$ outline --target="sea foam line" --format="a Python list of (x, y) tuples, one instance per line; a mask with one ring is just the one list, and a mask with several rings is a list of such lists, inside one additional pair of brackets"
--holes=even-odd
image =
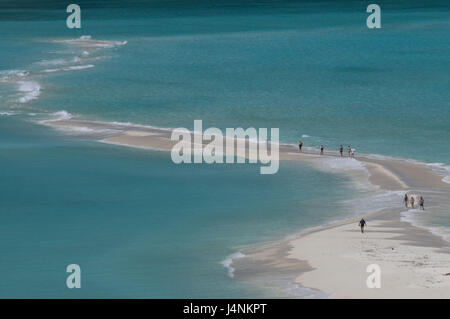
[(18, 87), (18, 91), (21, 92), (25, 93), (23, 96), (18, 99), (18, 102), (22, 103), (26, 103), (30, 101), (38, 98), (41, 92), (41, 87), (39, 83), (35, 81), (19, 81), (18, 83), (17, 81)]
[(228, 276), (233, 279), (235, 270), (232, 266), (234, 258), (235, 259), (241, 258), (245, 257), (245, 254), (244, 254), (239, 251), (230, 255), (224, 260), (220, 263), (227, 269)]

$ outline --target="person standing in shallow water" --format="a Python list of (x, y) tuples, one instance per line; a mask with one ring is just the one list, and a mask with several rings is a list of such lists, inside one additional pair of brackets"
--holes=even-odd
[(342, 158), (343, 154), (343, 147), (341, 144), (339, 148), (340, 155)]
[(300, 140), (299, 139), (298, 148), (299, 146), (299, 151), (302, 151), (303, 142)]
[(351, 154), (351, 149), (350, 144), (347, 148), (347, 151), (349, 158)]
[(421, 195), (419, 202), (420, 208), (421, 210), (425, 210), (424, 207), (424, 199)]
[(415, 200), (413, 196), (411, 196), (410, 201), (411, 207), (414, 208), (414, 204)]
[(367, 224), (366, 221), (362, 218), (359, 223), (359, 225), (361, 229), (361, 233), (364, 233), (364, 228)]
[(408, 208), (408, 204), (409, 200), (408, 196), (405, 192), (404, 199), (405, 207)]
[(322, 144), (320, 147), (320, 154), (323, 155), (324, 153), (324, 147)]

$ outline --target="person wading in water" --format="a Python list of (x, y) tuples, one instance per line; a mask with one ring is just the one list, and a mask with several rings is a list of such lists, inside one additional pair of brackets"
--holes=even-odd
[(424, 205), (424, 199), (421, 195), (419, 202), (420, 208), (421, 210), (425, 210)]

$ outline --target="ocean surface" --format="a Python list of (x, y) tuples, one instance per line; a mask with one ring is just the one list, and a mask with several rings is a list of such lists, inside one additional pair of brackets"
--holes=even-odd
[[(355, 161), (324, 160), (312, 165), (282, 162), (278, 175), (260, 176), (258, 165), (174, 165), (166, 153), (108, 145), (84, 138), (77, 132), (62, 132), (40, 124), (48, 119), (68, 118), (120, 122), (166, 128), (183, 127), (192, 128), (194, 119), (203, 119), (203, 127), (280, 127), (280, 142), (290, 144), (302, 139), (306, 147), (324, 146), (335, 151), (340, 144), (354, 146), (358, 152), (425, 162), (449, 181), (450, 149), (450, 4), (446, 1), (377, 1), (382, 8), (382, 29), (370, 30), (366, 27), (367, 9), (360, 1), (126, 1), (77, 1), (82, 9), (82, 29), (67, 29), (64, 1), (16, 1), (0, 2), (0, 271), (0, 297), (128, 298), (175, 297), (271, 297), (284, 292), (239, 282), (230, 276), (229, 259), (243, 246), (277, 239), (309, 227), (402, 203), (400, 194), (378, 192), (364, 181), (364, 169)], [(450, 217), (437, 203), (430, 203), (437, 208), (415, 222), (440, 230), (450, 228)], [(67, 264), (79, 264), (82, 270), (82, 289), (68, 289), (65, 284)], [(360, 200), (370, 195), (372, 201)]]

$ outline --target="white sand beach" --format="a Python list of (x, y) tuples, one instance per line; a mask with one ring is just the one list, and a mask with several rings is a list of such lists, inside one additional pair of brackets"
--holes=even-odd
[[(329, 293), (331, 298), (448, 298), (450, 294), (450, 275), (449, 277), (450, 257), (449, 250), (444, 248), (447, 244), (425, 230), (400, 221), (398, 214), (391, 211), (370, 219), (364, 235), (360, 233), (357, 224), (357, 220), (346, 224), (332, 227), (305, 235), (290, 242), (292, 248), (289, 257), (307, 261), (313, 270), (303, 273), (296, 278), (296, 282), (303, 286), (318, 289)], [(373, 263), (380, 267), (381, 288), (368, 288), (366, 281), (370, 273), (366, 272), (367, 267)]]
[[(246, 257), (234, 260), (235, 277), (258, 281), (268, 277), (281, 274), (303, 287), (324, 292), (328, 297), (335, 298), (450, 298), (450, 256), (447, 242), (424, 228), (417, 227), (401, 220), (402, 209), (389, 209), (360, 215), (354, 219), (308, 230), (298, 235), (288, 237), (278, 242), (256, 248), (248, 248), (245, 252)], [(355, 157), (368, 171), (369, 182), (383, 190), (407, 192), (416, 194), (423, 190), (439, 192), (443, 198), (449, 195), (450, 185), (425, 165), (400, 159), (378, 158), (362, 154)], [(110, 123), (75, 120), (48, 121), (46, 124), (62, 129), (81, 127), (87, 128), (93, 131), (110, 133), (98, 133), (97, 139), (103, 142), (135, 147), (169, 151), (175, 142), (170, 140), (170, 130)], [(321, 157), (316, 150), (306, 150), (300, 154), (294, 146), (281, 145), (280, 150), (280, 160), (304, 160), (313, 161), (317, 158), (331, 157), (338, 158), (337, 153), (329, 152)], [(368, 288), (365, 281), (370, 274), (365, 270), (369, 264), (378, 264), (381, 270), (381, 288)], [(366, 232), (362, 235), (357, 224), (362, 216), (367, 222)], [(257, 279), (255, 274), (264, 274)], [(403, 201), (400, 194), (399, 202)]]

